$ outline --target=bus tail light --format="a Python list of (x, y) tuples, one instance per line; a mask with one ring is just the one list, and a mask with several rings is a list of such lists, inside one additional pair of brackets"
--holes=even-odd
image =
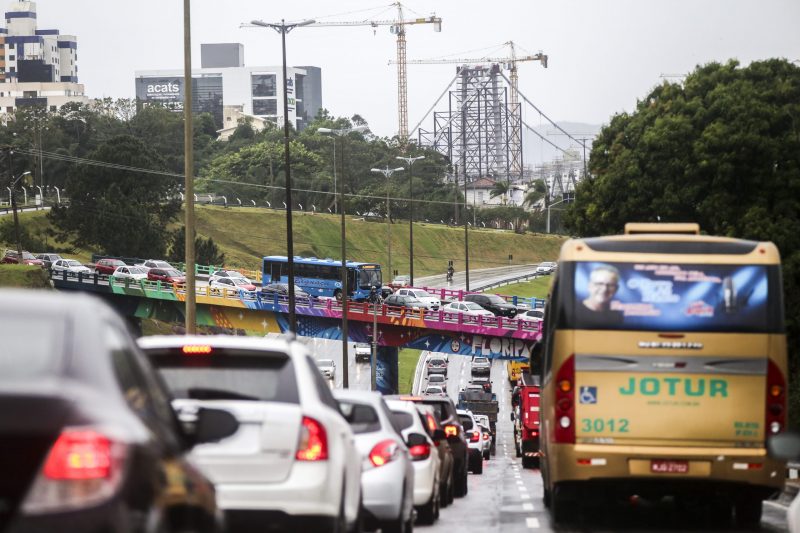
[(554, 435), (554, 439), (556, 443), (570, 444), (575, 444), (575, 420), (574, 397), (575, 367), (575, 360), (574, 355), (570, 355), (560, 367), (556, 376), (555, 406), (556, 420)]
[(782, 431), (785, 427), (787, 401), (785, 391), (786, 384), (785, 379), (781, 371), (778, 367), (772, 360), (768, 360), (766, 395), (766, 425), (769, 434), (776, 434)]

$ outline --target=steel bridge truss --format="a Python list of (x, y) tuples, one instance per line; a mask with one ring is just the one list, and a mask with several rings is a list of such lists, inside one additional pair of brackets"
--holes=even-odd
[(486, 177), (496, 180), (513, 181), (522, 178), (523, 167), (521, 133), (521, 105), (509, 103), (509, 89), (503, 81), (500, 64), (471, 66), (458, 66), (457, 87), (449, 92), (448, 110), (434, 113), (434, 131), (419, 129), (418, 144), (431, 147), (459, 166), (459, 175), (474, 179)]

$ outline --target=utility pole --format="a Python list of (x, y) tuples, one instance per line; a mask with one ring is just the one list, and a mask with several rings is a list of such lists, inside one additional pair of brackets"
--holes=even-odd
[(402, 167), (391, 169), (387, 165), (385, 169), (372, 168), (371, 172), (383, 174), (387, 180), (386, 204), (387, 212), (387, 230), (388, 252), (388, 269), (390, 274), (392, 273), (391, 248), (391, 232), (390, 199), (389, 188), (391, 176), (396, 172), (406, 170)]
[(407, 157), (397, 156), (396, 159), (405, 161), (408, 166), (409, 176), (409, 207), (410, 211), (409, 218), (409, 258), (410, 280), (410, 285), (414, 287), (414, 271), (413, 254), (414, 250), (413, 239), (413, 183), (412, 168), (414, 162), (425, 158), (425, 156), (411, 157)]
[(194, 197), (193, 177), (194, 172), (193, 163), (192, 78), (190, 0), (184, 0), (184, 124), (185, 180), (184, 187), (185, 209), (185, 268), (186, 284), (185, 307), (185, 333), (191, 335), (196, 334), (195, 246)]

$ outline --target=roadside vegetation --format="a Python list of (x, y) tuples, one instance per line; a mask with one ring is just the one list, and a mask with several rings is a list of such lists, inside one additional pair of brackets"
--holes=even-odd
[(552, 276), (542, 276), (529, 281), (511, 284), (493, 288), (482, 292), (484, 293), (499, 294), (512, 296), (525, 297), (546, 298)]

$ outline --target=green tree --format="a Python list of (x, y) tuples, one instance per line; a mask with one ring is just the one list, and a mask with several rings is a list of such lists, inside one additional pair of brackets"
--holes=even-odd
[[(200, 236), (195, 236), (195, 260), (196, 264), (208, 266), (208, 265), (221, 266), (225, 265), (225, 254), (221, 251), (211, 237), (207, 238)], [(168, 257), (168, 261), (184, 263), (186, 258), (185, 239), (186, 235), (185, 226), (183, 226), (173, 232)]]
[(490, 192), (490, 197), (493, 198), (500, 196), (504, 206), (506, 204), (509, 194), (511, 190), (511, 186), (510, 182), (500, 180), (495, 182), (491, 191)]
[[(129, 136), (119, 136), (105, 142), (87, 156), (98, 164), (75, 166), (67, 179), (70, 202), (68, 207), (54, 208), (49, 215), (59, 230), (72, 236), (78, 245), (96, 246), (109, 255), (148, 257), (162, 257), (168, 244), (168, 224), (177, 218), (181, 202), (177, 199), (180, 178), (164, 173), (164, 160), (141, 141)], [(135, 169), (147, 169), (155, 172), (143, 172)]]
[[(615, 115), (594, 142), (590, 160), (592, 178), (578, 185), (575, 203), (567, 211), (565, 221), (570, 229), (583, 236), (621, 232), (627, 221), (694, 221), (711, 234), (775, 242), (782, 254), (792, 376), (798, 371), (797, 345), (800, 338), (800, 222), (800, 68), (785, 60), (771, 59), (741, 67), (738, 62), (712, 63), (698, 68), (681, 84), (663, 83), (638, 103), (634, 112)], [(800, 399), (796, 383), (794, 400)]]
[(537, 204), (541, 199), (546, 197), (547, 189), (545, 182), (540, 179), (536, 179), (531, 185), (525, 195), (522, 205), (530, 208)]

